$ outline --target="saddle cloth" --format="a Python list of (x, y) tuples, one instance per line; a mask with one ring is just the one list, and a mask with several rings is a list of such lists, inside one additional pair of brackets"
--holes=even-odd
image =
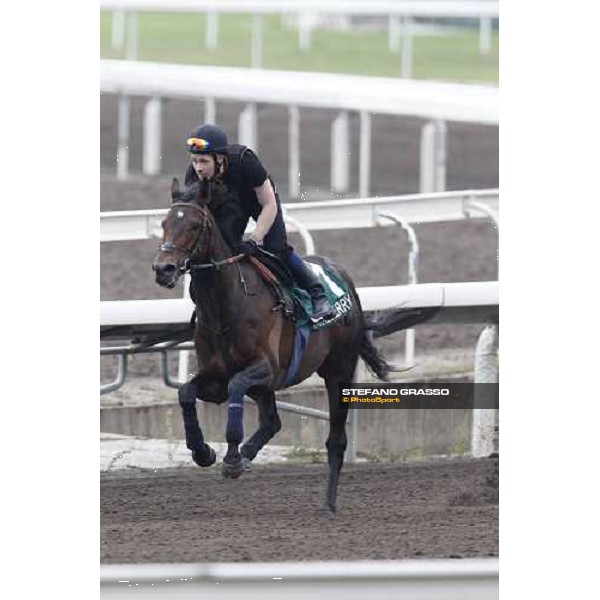
[(306, 263), (320, 281), (328, 299), (335, 310), (335, 314), (332, 318), (321, 320), (315, 323), (311, 319), (313, 311), (311, 297), (307, 291), (297, 286), (289, 270), (278, 257), (261, 249), (257, 255), (250, 259), (259, 273), (268, 284), (278, 302), (278, 307), (295, 322), (296, 329), (308, 325), (312, 331), (323, 328), (336, 322), (349, 312), (352, 306), (352, 300), (346, 283), (336, 274), (332, 270), (307, 260)]

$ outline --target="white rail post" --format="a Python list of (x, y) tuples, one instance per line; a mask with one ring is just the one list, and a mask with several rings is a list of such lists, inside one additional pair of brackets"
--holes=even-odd
[[(472, 210), (477, 210), (488, 216), (499, 234), (499, 223), (498, 216), (490, 207), (483, 203), (475, 201), (474, 196), (463, 201), (463, 212), (466, 217), (470, 219)], [(499, 262), (499, 249), (497, 250), (496, 267), (496, 276), (498, 276)]]
[(161, 127), (162, 111), (162, 99), (159, 97), (153, 97), (146, 102), (144, 113), (144, 130), (143, 153), (143, 173), (146, 175), (159, 175), (161, 168), (161, 157), (162, 135)]
[(402, 31), (401, 18), (399, 15), (394, 14), (389, 16), (388, 35), (388, 47), (390, 52), (395, 54), (399, 52), (400, 48), (401, 34)]
[(413, 38), (412, 17), (405, 17), (403, 21), (401, 41), (401, 78), (412, 78), (413, 54)]
[(310, 50), (311, 44), (312, 22), (313, 16), (308, 13), (303, 13), (298, 16), (299, 49), (303, 53)]
[(421, 136), (420, 161), (420, 192), (425, 193), (440, 192), (445, 191), (446, 183), (447, 130), (445, 121), (441, 120), (434, 120), (427, 123), (422, 127)]
[(204, 111), (203, 117), (204, 123), (211, 124), (216, 124), (216, 106), (215, 99), (207, 97), (203, 99)]
[(127, 13), (127, 29), (126, 52), (126, 60), (136, 61), (138, 57), (138, 15), (134, 12)]
[(206, 13), (205, 36), (205, 47), (210, 50), (216, 50), (218, 43), (219, 19), (218, 13), (214, 11), (210, 11)]
[(125, 35), (125, 11), (121, 10), (112, 10), (111, 31), (111, 48), (114, 50), (122, 49), (124, 45)]
[(491, 52), (492, 42), (492, 17), (480, 17), (479, 42), (479, 48), (481, 54), (488, 54)]
[(359, 197), (364, 198), (369, 197), (370, 183), (371, 157), (371, 119), (370, 114), (366, 111), (360, 111), (360, 137), (359, 182)]
[(331, 187), (334, 192), (347, 192), (349, 188), (350, 160), (350, 145), (349, 122), (349, 115), (348, 111), (340, 111), (337, 115), (332, 124), (331, 135)]
[[(418, 283), (419, 248), (418, 239), (415, 231), (411, 224), (400, 216), (392, 213), (378, 213), (376, 217), (390, 220), (400, 226), (407, 233), (409, 244), (408, 271), (408, 279), (407, 281), (409, 285), (414, 285)], [(406, 368), (411, 368), (415, 366), (415, 328), (406, 329), (405, 342), (405, 351), (404, 364)]]
[[(479, 338), (476, 349), (474, 383), (498, 383), (498, 326), (490, 325), (483, 330)], [(482, 400), (476, 389), (474, 404), (471, 440), (471, 453), (473, 457), (485, 457), (490, 455), (494, 449), (495, 409), (477, 407)]]
[(447, 154), (447, 128), (446, 121), (439, 119), (435, 121), (436, 131), (436, 136), (435, 167), (436, 192), (442, 192), (446, 190), (446, 176)]
[(288, 106), (289, 120), (289, 143), (288, 152), (289, 156), (288, 177), (288, 192), (289, 198), (296, 199), (300, 197), (300, 112), (298, 106)]
[(118, 111), (118, 139), (117, 162), (117, 179), (122, 180), (126, 179), (128, 175), (129, 143), (130, 115), (130, 100), (129, 96), (123, 94), (119, 96)]
[(346, 32), (350, 31), (351, 27), (351, 19), (349, 15), (345, 14), (341, 14), (334, 17), (334, 25), (336, 29)]
[(248, 103), (240, 114), (238, 121), (238, 142), (251, 148), (256, 151), (257, 149), (257, 117), (256, 104), (252, 103)]
[(262, 68), (263, 64), (263, 19), (261, 14), (255, 14), (252, 18), (251, 50), (251, 68)]

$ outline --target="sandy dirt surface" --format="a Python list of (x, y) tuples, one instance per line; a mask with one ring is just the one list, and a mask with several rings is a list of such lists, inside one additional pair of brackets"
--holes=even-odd
[(223, 480), (219, 474), (218, 465), (207, 470), (196, 468), (115, 471), (101, 474), (101, 563), (348, 560), (429, 557), (498, 556), (498, 461), (494, 459), (448, 459), (425, 463), (369, 464), (345, 465), (342, 474), (338, 504), (339, 516), (331, 521), (319, 511), (326, 479), (326, 466), (321, 464), (273, 466), (259, 466), (238, 480)]

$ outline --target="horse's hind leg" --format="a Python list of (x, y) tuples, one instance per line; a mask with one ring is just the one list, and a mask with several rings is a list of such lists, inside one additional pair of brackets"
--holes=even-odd
[(347, 383), (352, 381), (358, 356), (347, 356), (339, 359), (339, 363), (333, 366), (330, 361), (324, 376), (328, 394), (330, 421), (330, 429), (326, 444), (329, 468), (329, 476), (324, 511), (331, 516), (335, 516), (336, 510), (337, 492), (340, 474), (344, 459), (344, 455), (347, 445), (347, 440), (345, 428), (348, 414), (348, 405), (340, 405), (338, 393), (340, 383)]
[(281, 428), (281, 422), (277, 412), (274, 392), (266, 392), (255, 398), (259, 413), (259, 426), (257, 430), (242, 446), (240, 452), (248, 470), (251, 461), (255, 458), (257, 454)]
[(196, 409), (197, 388), (195, 384), (191, 382), (183, 385), (178, 391), (179, 403), (181, 407), (184, 425), (187, 448), (192, 451), (192, 457), (195, 463), (202, 467), (208, 467), (215, 463), (216, 459), (216, 454), (213, 448), (204, 442), (203, 435), (199, 425)]

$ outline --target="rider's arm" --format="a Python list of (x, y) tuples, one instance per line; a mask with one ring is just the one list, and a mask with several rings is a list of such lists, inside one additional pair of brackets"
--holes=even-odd
[(268, 177), (261, 186), (254, 188), (258, 201), (262, 208), (257, 220), (255, 229), (251, 235), (251, 239), (260, 244), (261, 244), (275, 220), (277, 213), (277, 205), (274, 190)]

